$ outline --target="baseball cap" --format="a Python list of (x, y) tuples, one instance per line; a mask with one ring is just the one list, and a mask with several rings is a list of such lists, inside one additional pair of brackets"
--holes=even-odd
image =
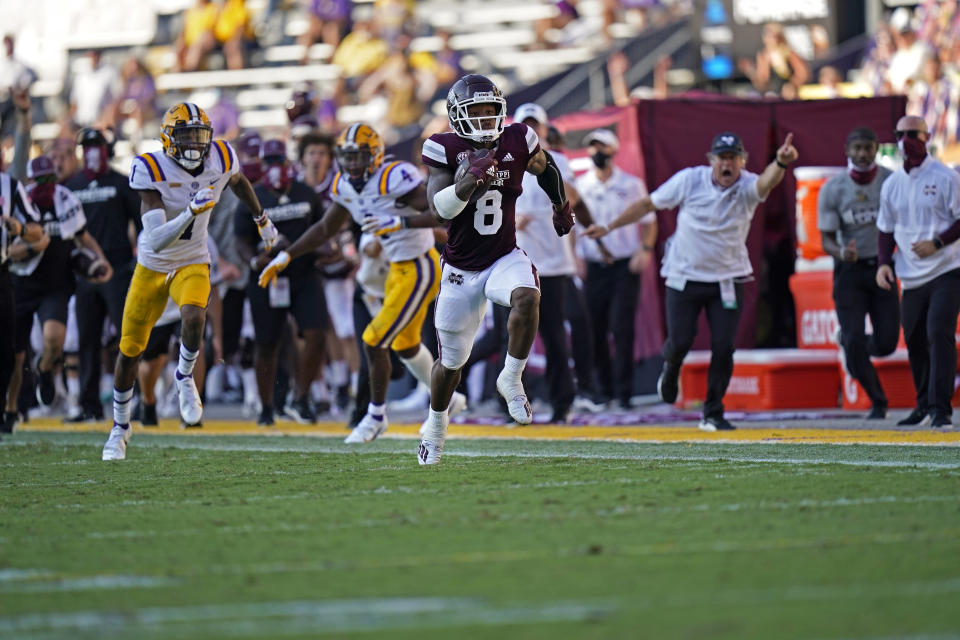
[(263, 142), (260, 151), (260, 157), (265, 160), (279, 159), (281, 161), (286, 161), (286, 145), (282, 140), (276, 139), (270, 139)]
[(584, 140), (584, 145), (587, 146), (595, 142), (609, 146), (615, 149), (619, 149), (619, 141), (617, 136), (611, 130), (600, 128), (601, 129), (596, 129), (587, 134)]
[(36, 179), (44, 176), (55, 175), (55, 168), (53, 162), (49, 156), (42, 155), (33, 159), (28, 163), (27, 170), (27, 177), (30, 179)]
[(846, 139), (846, 144), (849, 144), (857, 140), (864, 140), (876, 143), (878, 140), (876, 133), (871, 129), (867, 127), (859, 127), (852, 130), (848, 135)]
[(545, 125), (549, 123), (549, 119), (545, 110), (542, 106), (534, 103), (524, 103), (517, 108), (514, 115), (514, 122), (522, 122), (528, 118), (532, 118), (537, 122)]
[(737, 134), (730, 132), (722, 132), (713, 139), (710, 152), (713, 154), (717, 154), (731, 152), (744, 155), (745, 151), (742, 141)]

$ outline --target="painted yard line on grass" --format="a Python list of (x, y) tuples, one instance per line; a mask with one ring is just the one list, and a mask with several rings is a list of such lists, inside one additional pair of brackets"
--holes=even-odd
[(81, 591), (144, 588), (156, 588), (177, 585), (180, 581), (169, 577), (126, 575), (103, 575), (72, 577), (60, 576), (51, 573), (40, 578), (14, 582), (12, 581), (0, 582), (0, 593), (21, 593), (74, 592)]
[(92, 610), (69, 613), (33, 614), (0, 618), (0, 632), (17, 633), (17, 637), (35, 640), (52, 636), (49, 632), (75, 632), (84, 637), (93, 633), (99, 638), (123, 637), (150, 638), (169, 638), (178, 632), (200, 637), (213, 635), (238, 637), (267, 634), (271, 637), (284, 635), (449, 627), (467, 625), (497, 625), (594, 620), (613, 614), (617, 606), (607, 601), (561, 601), (515, 605), (499, 605), (475, 599), (459, 598), (373, 598), (353, 600), (258, 602), (140, 609), (125, 613)]
[[(445, 458), (454, 457), (478, 458), (499, 457), (605, 460), (677, 462), (732, 462), (752, 464), (823, 465), (835, 464), (864, 467), (878, 467), (906, 470), (960, 470), (960, 459), (954, 462), (932, 462), (924, 460), (882, 460), (863, 458), (825, 457), (821, 450), (809, 457), (782, 457), (733, 454), (717, 454), (707, 450), (702, 455), (692, 451), (685, 455), (650, 452), (626, 453), (597, 453), (539, 445), (536, 452), (511, 450), (507, 444), (501, 448), (475, 448), (464, 450), (449, 448), (444, 451)], [(250, 443), (221, 442), (214, 438), (147, 437), (138, 439), (131, 446), (237, 452), (358, 454), (367, 452), (373, 455), (388, 455), (407, 454), (403, 451), (340, 445), (305, 445), (292, 443), (281, 438), (250, 438)], [(56, 433), (51, 433), (43, 440), (57, 445), (80, 446), (75, 440), (58, 438)], [(24, 442), (4, 441), (0, 446), (27, 446)], [(105, 464), (124, 464), (124, 462), (113, 462)], [(415, 452), (411, 450), (408, 455), (414, 456)], [(727, 446), (731, 443), (716, 443)], [(420, 471), (430, 472), (429, 468)], [(77, 484), (92, 483), (84, 481)]]
[[(960, 429), (935, 430), (931, 429), (871, 429), (783, 427), (740, 427), (737, 431), (716, 435), (708, 435), (693, 426), (582, 426), (536, 425), (519, 428), (508, 428), (502, 425), (471, 425), (451, 424), (448, 438), (551, 440), (591, 440), (663, 443), (676, 442), (772, 443), (857, 444), (875, 444), (960, 446)], [(251, 422), (212, 420), (204, 423), (203, 429), (183, 430), (172, 424), (147, 429), (134, 427), (136, 433), (191, 435), (249, 435), (344, 436), (346, 432), (341, 423), (318, 423), (314, 425), (282, 425), (266, 429)], [(50, 419), (36, 419), (20, 428), (24, 431), (90, 432), (108, 433), (109, 427), (105, 425), (66, 425)], [(419, 424), (393, 424), (384, 438), (418, 438)]]
[[(824, 509), (866, 507), (877, 505), (910, 505), (928, 503), (960, 503), (959, 496), (918, 496), (907, 498), (891, 496), (851, 499), (845, 498), (823, 501), (803, 500), (791, 502), (759, 503), (699, 504), (681, 507), (636, 505), (621, 506), (611, 509), (581, 510), (564, 510), (562, 517), (552, 511), (538, 515), (493, 513), (486, 516), (489, 521), (506, 522), (561, 521), (565, 519), (589, 518), (600, 519), (636, 514), (653, 515), (668, 515), (689, 513), (782, 511), (802, 508), (813, 509)], [(307, 531), (330, 531), (385, 528), (398, 525), (398, 518), (354, 520), (348, 523), (334, 522), (291, 523), (279, 521), (269, 525), (256, 525), (218, 526), (213, 528), (218, 535), (231, 535), (297, 533)], [(82, 537), (93, 540), (135, 539), (165, 537), (191, 537), (207, 535), (211, 527), (154, 530), (150, 529), (129, 529), (102, 531), (74, 532), (68, 535), (47, 535), (31, 533), (29, 540), (49, 542), (72, 540)], [(406, 516), (402, 522), (416, 527), (420, 522), (416, 517)], [(469, 516), (456, 519), (457, 524), (469, 524), (475, 521)], [(24, 579), (14, 578), (4, 581), (0, 575), (0, 591), (4, 591), (3, 582), (23, 582)], [(4, 539), (16, 543), (20, 538), (12, 536)]]

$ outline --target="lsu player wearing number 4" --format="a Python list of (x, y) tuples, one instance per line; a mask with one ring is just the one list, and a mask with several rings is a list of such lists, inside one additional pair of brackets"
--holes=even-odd
[[(436, 215), (450, 221), (448, 241), (444, 249), (441, 286), (436, 305), (435, 320), (441, 357), (434, 367), (430, 414), (424, 427), (417, 457), (420, 464), (439, 463), (449, 422), (446, 410), (469, 355), (488, 300), (511, 308), (508, 324), (508, 354), (496, 387), (507, 403), (511, 417), (519, 424), (529, 424), (534, 418), (520, 377), (537, 331), (540, 295), (538, 273), (527, 255), (516, 246), (515, 203), (521, 192), (524, 171), (537, 176), (537, 182), (553, 204), (553, 226), (559, 237), (569, 232), (575, 222), (565, 195), (561, 174), (550, 154), (540, 148), (538, 134), (521, 122), (505, 127), (506, 101), (498, 88), (485, 76), (473, 74), (460, 78), (448, 91), (447, 112), (452, 132), (433, 135), (423, 144), (422, 159), (429, 169), (427, 192)], [(473, 197), (477, 189), (487, 189), (479, 198)]]
[(240, 171), (236, 154), (227, 142), (212, 139), (213, 130), (205, 112), (192, 103), (179, 103), (168, 110), (162, 120), (161, 140), (164, 151), (139, 155), (132, 161), (129, 185), (140, 194), (143, 229), (138, 238), (137, 262), (124, 306), (119, 353), (115, 367), (114, 424), (102, 453), (103, 460), (124, 460), (130, 434), (130, 404), (139, 361), (154, 325), (164, 310), (169, 296), (180, 308), (182, 332), (179, 363), (176, 375), (181, 416), (184, 426), (198, 426), (202, 417), (202, 404), (191, 373), (202, 344), (207, 302), (210, 292), (210, 257), (207, 246), (209, 214), (226, 186), (230, 186), (243, 204), (253, 212), (262, 238), (269, 247), (277, 240), (277, 230), (265, 216), (250, 183)]
[[(356, 123), (344, 130), (338, 138), (335, 151), (341, 172), (334, 177), (330, 190), (331, 204), (321, 220), (313, 225), (285, 251), (281, 251), (260, 274), (259, 285), (266, 286), (295, 258), (319, 247), (338, 232), (351, 216), (364, 232), (378, 237), (390, 266), (385, 285), (385, 298), (381, 309), (365, 329), (362, 336), (369, 365), (371, 402), (365, 415), (346, 439), (347, 443), (370, 442), (385, 431), (388, 425), (385, 404), (391, 369), (388, 349), (393, 348), (418, 381), (429, 385), (433, 361), (429, 352), (419, 341), (428, 306), (436, 296), (439, 285), (440, 267), (432, 229), (440, 223), (428, 210), (425, 185), (417, 169), (408, 162), (383, 162), (384, 146), (380, 135), (367, 124)], [(450, 408), (454, 413), (465, 407), (466, 399), (458, 393)]]

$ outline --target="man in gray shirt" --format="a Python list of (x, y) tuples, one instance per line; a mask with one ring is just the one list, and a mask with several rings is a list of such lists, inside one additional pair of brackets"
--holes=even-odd
[[(818, 199), (818, 222), (824, 250), (835, 259), (833, 296), (840, 327), (839, 340), (847, 370), (862, 386), (873, 404), (866, 419), (884, 419), (889, 404), (870, 356), (887, 356), (896, 348), (899, 332), (900, 315), (897, 289), (883, 290), (876, 283), (878, 232), (876, 221), (879, 209), (881, 186), (892, 172), (874, 163), (879, 144), (875, 132), (867, 128), (857, 128), (850, 132), (846, 139), (847, 171), (834, 176), (821, 188)], [(874, 333), (868, 337), (865, 332), (864, 318), (867, 314), (870, 318)]]

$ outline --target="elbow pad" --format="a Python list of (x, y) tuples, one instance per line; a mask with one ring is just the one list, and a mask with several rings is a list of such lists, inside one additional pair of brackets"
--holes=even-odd
[(456, 194), (456, 183), (451, 185), (436, 193), (433, 198), (434, 204), (438, 214), (445, 219), (450, 220), (457, 216), (466, 206), (468, 203), (460, 199)]
[(142, 215), (143, 231), (147, 245), (152, 251), (159, 252), (173, 243), (193, 220), (194, 217), (187, 208), (174, 219), (167, 221), (164, 209), (153, 209)]
[(565, 191), (562, 177), (558, 168), (554, 160), (549, 152), (544, 151), (546, 162), (546, 166), (543, 172), (537, 176), (537, 182), (540, 187), (548, 196), (552, 204), (557, 208), (566, 201)]

